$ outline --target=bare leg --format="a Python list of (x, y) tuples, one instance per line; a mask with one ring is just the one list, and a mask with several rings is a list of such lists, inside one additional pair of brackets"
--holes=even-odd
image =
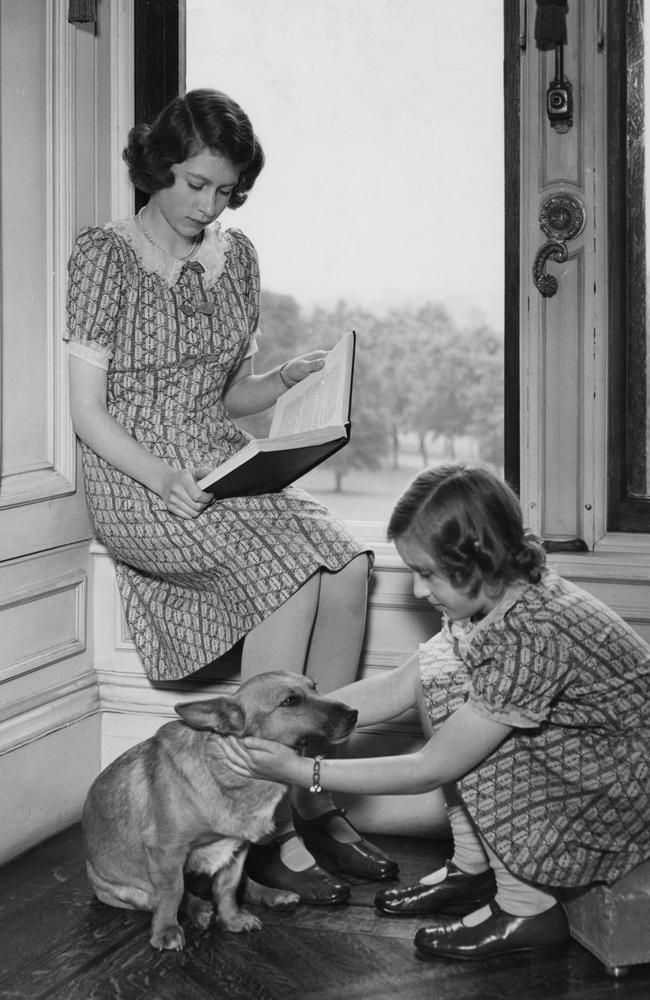
[[(365, 556), (352, 562), (363, 564), (363, 576), (356, 566), (352, 570), (347, 567), (336, 573), (320, 571), (313, 576), (283, 605), (250, 633), (245, 639), (242, 658), (242, 680), (269, 670), (281, 669), (305, 673), (313, 677), (311, 666), (316, 661), (318, 675), (328, 662), (339, 666), (339, 658), (345, 663), (344, 684), (356, 676), (365, 614), (367, 560)], [(298, 875), (312, 868), (315, 860), (300, 838), (285, 836), (293, 830), (292, 814), (287, 795), (280, 804), (275, 819), (280, 861), (288, 869)], [(354, 638), (353, 648), (343, 654), (337, 646), (332, 656), (325, 657), (328, 642), (342, 629), (342, 624), (358, 614), (361, 602), (361, 627), (355, 622), (352, 634)], [(339, 685), (338, 672), (334, 672), (334, 681), (323, 674), (323, 683), (328, 691)], [(362, 579), (362, 600), (354, 599), (353, 590)], [(345, 593), (336, 598), (339, 587)], [(315, 660), (311, 651), (315, 639)], [(300, 893), (300, 885), (297, 881), (296, 890)]]
[[(320, 598), (307, 660), (306, 674), (314, 680), (323, 694), (354, 682), (357, 677), (365, 628), (367, 602), (368, 558), (363, 553), (336, 574), (322, 572)], [(397, 875), (397, 865), (374, 845), (364, 839), (339, 810), (328, 793), (315, 794), (294, 788), (292, 798), (296, 812), (296, 825), (307, 846), (326, 867), (365, 878), (379, 880)], [(309, 753), (326, 751), (330, 754), (337, 751), (330, 748), (309, 748)]]
[(355, 681), (358, 671), (366, 620), (368, 572), (368, 559), (366, 554), (360, 554), (336, 574), (322, 570), (319, 599), (306, 661), (305, 673), (316, 682), (321, 693), (327, 693)]
[[(313, 626), (318, 609), (321, 584), (321, 572), (317, 572), (281, 606), (247, 635), (243, 647), (241, 670), (242, 681), (265, 672), (275, 670), (286, 670), (298, 673), (304, 673)], [(288, 793), (280, 802), (275, 815), (275, 836), (281, 841), (280, 856), (283, 863), (293, 871), (303, 871), (314, 865), (314, 859), (298, 838), (284, 839), (286, 834), (294, 828)]]
[(284, 670), (304, 674), (310, 641), (319, 603), (321, 572), (310, 578), (281, 606), (247, 635), (244, 642), (241, 666), (242, 681), (265, 672), (276, 670)]
[(354, 681), (357, 674), (365, 625), (367, 597), (368, 557), (364, 554), (356, 557), (339, 572), (319, 571), (311, 577), (282, 605), (248, 634), (244, 642), (241, 670), (242, 680), (270, 670), (287, 670), (303, 673), (315, 680), (321, 692), (326, 693)]
[[(316, 682), (321, 692), (325, 693), (353, 682), (357, 675), (365, 626), (367, 600), (368, 556), (362, 553), (338, 572), (321, 571), (307, 582), (286, 604), (252, 632), (245, 641), (242, 678), (273, 668), (299, 669)], [(295, 873), (305, 872), (313, 863), (313, 857), (306, 848), (311, 848), (317, 837), (319, 846), (332, 847), (340, 869), (382, 878), (397, 870), (394, 863), (361, 837), (355, 829), (337, 812), (335, 804), (328, 794), (315, 795), (294, 789), (294, 807), (309, 822), (323, 817), (325, 826), (315, 833), (302, 823), (301, 832), (307, 844), (295, 837), (285, 837), (291, 828), (286, 799), (282, 801), (276, 813), (276, 832), (282, 864)], [(342, 845), (355, 845), (347, 854)]]
[[(322, 572), (319, 601), (309, 648), (305, 673), (316, 682), (321, 693), (326, 693), (353, 682), (357, 676), (366, 619), (368, 566), (367, 556), (362, 553), (337, 573)], [(315, 795), (295, 788), (293, 795), (294, 805), (304, 818), (311, 820), (333, 810), (335, 805), (328, 794)], [(359, 841), (359, 836), (348, 823), (338, 817), (333, 817), (328, 824), (328, 833), (343, 842)], [(324, 752), (325, 748), (310, 748), (310, 752)]]

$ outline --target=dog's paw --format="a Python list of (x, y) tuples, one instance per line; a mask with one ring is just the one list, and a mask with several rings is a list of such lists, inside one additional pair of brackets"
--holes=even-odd
[(254, 881), (248, 875), (245, 885), (245, 899), (250, 903), (278, 910), (292, 910), (300, 903), (300, 896), (294, 892), (268, 887)]
[(234, 933), (239, 933), (258, 930), (262, 927), (262, 923), (260, 919), (245, 910), (239, 910), (237, 913), (229, 914), (227, 918), (222, 917), (220, 918), (222, 926), (227, 930)]
[(169, 925), (157, 932), (153, 933), (150, 939), (151, 945), (159, 950), (167, 950), (178, 951), (182, 950), (185, 944), (185, 937), (182, 928), (178, 925)]
[(193, 926), (200, 931), (205, 931), (209, 927), (214, 915), (213, 903), (193, 896), (188, 896), (184, 899), (183, 908), (187, 914)]
[(281, 890), (268, 888), (262, 899), (262, 904), (270, 908), (278, 910), (293, 910), (300, 902), (301, 898), (297, 893), (286, 890)]
[(291, 910), (299, 905), (301, 897), (296, 893), (286, 890), (275, 889), (265, 886), (259, 902), (264, 906), (276, 910)]

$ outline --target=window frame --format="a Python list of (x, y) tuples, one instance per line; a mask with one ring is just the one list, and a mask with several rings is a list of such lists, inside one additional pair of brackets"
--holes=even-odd
[[(504, 34), (503, 82), (504, 86), (504, 251), (505, 255), (504, 314), (504, 476), (516, 493), (520, 488), (520, 318), (519, 307), (520, 285), (520, 145), (520, 0), (503, 0)], [(134, 122), (149, 121), (171, 98), (185, 91), (185, 0), (134, 0)], [(147, 199), (136, 191), (136, 212)], [(377, 525), (368, 525), (364, 535), (376, 535)]]
[(504, 0), (504, 251), (505, 255), (504, 268), (504, 477), (515, 492), (520, 495), (520, 304), (520, 260), (521, 246), (520, 233), (521, 219), (520, 198), (521, 180), (520, 173), (521, 79), (520, 62), (521, 42), (520, 9), (519, 0)]
[(630, 490), (628, 473), (630, 449), (643, 447), (638, 434), (638, 413), (648, 405), (645, 387), (646, 365), (646, 261), (645, 240), (643, 114), (639, 104), (642, 100), (643, 66), (642, 5), (639, 0), (628, 0), (621, 4), (608, 4), (608, 44), (607, 85), (608, 103), (608, 266), (609, 272), (608, 337), (608, 438), (607, 527), (610, 532), (642, 533), (650, 531), (650, 497), (635, 495)]
[[(185, 0), (134, 0), (134, 123), (151, 122), (166, 104), (184, 90), (185, 78)], [(142, 192), (135, 190), (135, 210), (139, 210), (148, 199)]]

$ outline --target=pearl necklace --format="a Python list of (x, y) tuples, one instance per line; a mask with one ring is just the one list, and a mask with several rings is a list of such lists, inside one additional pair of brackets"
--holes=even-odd
[(199, 233), (194, 237), (190, 251), (185, 255), (180, 257), (167, 251), (156, 242), (146, 228), (142, 218), (143, 207), (137, 214), (136, 218), (144, 236), (150, 244), (168, 256), (173, 257), (182, 262), (190, 260), (196, 251), (199, 239)]

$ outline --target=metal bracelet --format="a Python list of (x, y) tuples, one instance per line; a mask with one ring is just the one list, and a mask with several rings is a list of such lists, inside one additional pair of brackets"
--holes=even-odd
[(320, 783), (320, 765), (324, 755), (317, 755), (314, 760), (313, 764), (312, 783), (308, 790), (312, 793), (318, 793), (322, 792), (322, 787)]
[(286, 366), (290, 363), (288, 361), (281, 365), (278, 371), (281, 380), (285, 387), (288, 389), (292, 388), (295, 383), (287, 381), (287, 380), (284, 374), (284, 370)]

